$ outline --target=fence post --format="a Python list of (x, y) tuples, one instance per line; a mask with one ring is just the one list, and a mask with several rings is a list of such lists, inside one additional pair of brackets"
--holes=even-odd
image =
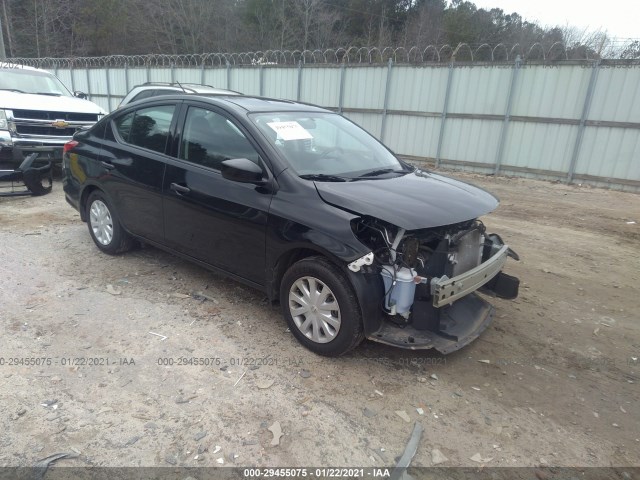
[(124, 96), (125, 94), (125, 97), (129, 90), (129, 81), (128, 66), (128, 62), (129, 61), (125, 60), (125, 73), (124, 71), (125, 77), (125, 89)]
[(203, 58), (201, 65), (201, 81), (200, 83), (204, 85), (205, 83), (205, 70), (204, 65), (205, 61)]
[(106, 80), (107, 96), (108, 107), (108, 111), (111, 111), (112, 108), (111, 103), (111, 93), (110, 84), (109, 73), (109, 69), (107, 66), (105, 69)]
[(75, 86), (74, 71), (73, 64), (72, 62), (70, 66), (70, 70), (71, 82), (72, 92), (75, 92), (76, 90)]
[(589, 113), (600, 65), (600, 60), (596, 60), (592, 65), (592, 70), (586, 94), (577, 135), (566, 179), (567, 183), (572, 183), (575, 172), (575, 169), (580, 151), (586, 125), (586, 121)]
[(444, 103), (442, 112), (438, 143), (436, 156), (435, 167), (438, 168), (441, 162), (441, 155), (444, 133), (446, 119), (451, 87), (454, 68), (454, 60), (453, 57), (449, 66), (449, 70), (447, 80)]
[(381, 124), (381, 130), (380, 141), (384, 143), (385, 132), (386, 126), (388, 105), (389, 89), (390, 85), (393, 62), (392, 58), (389, 58), (384, 97), (383, 106), (383, 110)]
[(87, 67), (85, 67), (86, 76), (87, 84), (87, 93), (88, 99), (91, 99), (91, 90), (90, 79), (89, 68)]
[(338, 108), (338, 112), (341, 116), (343, 112), (344, 96), (345, 71), (345, 65), (346, 64), (342, 63), (340, 69), (340, 79)]
[(298, 64), (298, 68), (297, 89), (297, 96), (296, 100), (300, 102), (301, 96), (302, 75), (302, 62), (303, 61), (299, 60)]
[(515, 61), (514, 68), (512, 72), (509, 90), (507, 100), (506, 110), (500, 135), (494, 170), (494, 175), (499, 174), (500, 168), (503, 160), (504, 148), (506, 141), (506, 136), (510, 119), (512, 104), (517, 77), (520, 69), (521, 59), (519, 55), (517, 55)]
[(261, 64), (259, 67), (259, 96), (264, 96), (264, 66)]
[(146, 67), (146, 83), (150, 83), (150, 67), (148, 64)]
[(226, 60), (226, 67), (227, 79), (227, 83), (226, 87), (228, 90), (231, 89), (231, 75), (230, 64), (228, 60)]
[(171, 63), (171, 69), (170, 67), (171, 74), (170, 79), (172, 84), (175, 83), (175, 65), (173, 61)]

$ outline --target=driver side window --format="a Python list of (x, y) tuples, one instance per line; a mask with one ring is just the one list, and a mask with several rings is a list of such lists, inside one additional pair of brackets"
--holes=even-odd
[(215, 112), (197, 107), (190, 107), (187, 113), (183, 130), (179, 158), (190, 162), (217, 170), (221, 170), (221, 165), (224, 160), (236, 158), (246, 158), (259, 165), (259, 155), (245, 136), (229, 119)]

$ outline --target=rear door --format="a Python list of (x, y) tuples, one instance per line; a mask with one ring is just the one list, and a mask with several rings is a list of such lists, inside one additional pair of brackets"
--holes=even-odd
[(166, 162), (169, 157), (166, 153), (171, 143), (179, 101), (174, 101), (150, 105), (127, 111), (113, 120), (105, 135), (105, 140), (101, 155), (101, 163), (106, 172), (101, 180), (105, 191), (110, 197), (125, 229), (134, 234), (156, 242), (164, 243), (164, 223), (162, 209), (162, 184)]
[(222, 161), (233, 158), (247, 158), (261, 166), (266, 176), (267, 172), (258, 145), (250, 136), (247, 131), (222, 110), (208, 105), (185, 102), (184, 111), (178, 126), (177, 158), (167, 163), (163, 187), (164, 203), (165, 237), (168, 245), (178, 251), (260, 285), (264, 284), (265, 272), (265, 240), (267, 216), (272, 192), (255, 185), (230, 181), (223, 178), (220, 171)]

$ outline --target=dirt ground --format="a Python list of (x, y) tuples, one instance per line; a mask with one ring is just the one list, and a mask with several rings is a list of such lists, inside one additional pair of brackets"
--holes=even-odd
[[(433, 448), (447, 456), (444, 466), (479, 466), (470, 458), (478, 452), (487, 466), (640, 466), (639, 352), (640, 348), (640, 196), (632, 194), (529, 180), (455, 173), (451, 175), (483, 186), (501, 197), (501, 207), (483, 219), (491, 231), (497, 232), (521, 255), (521, 262), (510, 261), (506, 271), (522, 279), (520, 297), (514, 301), (492, 300), (497, 309), (495, 321), (476, 342), (446, 357), (431, 351), (406, 351), (367, 341), (344, 358), (320, 358), (301, 347), (287, 329), (278, 307), (268, 304), (263, 294), (148, 246), (116, 258), (99, 253), (77, 213), (65, 203), (61, 183), (55, 183), (53, 193), (44, 197), (0, 199), (0, 466), (28, 466), (51, 454), (65, 451), (77, 456), (57, 463), (66, 466), (209, 466), (230, 465), (257, 466), (391, 466), (403, 451), (415, 421), (426, 428), (412, 465), (431, 466)], [(283, 434), (279, 445), (273, 447), (270, 427), (279, 421)], [(395, 412), (405, 411), (410, 423)], [(192, 296), (203, 291), (207, 298)]]

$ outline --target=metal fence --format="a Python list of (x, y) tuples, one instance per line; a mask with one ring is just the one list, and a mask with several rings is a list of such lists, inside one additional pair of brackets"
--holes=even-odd
[[(358, 123), (402, 156), (416, 162), (429, 162), (439, 166), (483, 172), (587, 183), (640, 192), (640, 62), (619, 60), (543, 61), (525, 60), (511, 48), (505, 56), (509, 61), (478, 62), (428, 61), (410, 62), (408, 58), (370, 50), (345, 52), (355, 63), (326, 60), (326, 52), (311, 63), (292, 56), (252, 56), (237, 62), (203, 60), (203, 56), (176, 56), (169, 62), (162, 56), (126, 57), (104, 57), (80, 64), (61, 59), (41, 59), (29, 63), (52, 70), (72, 89), (86, 92), (91, 100), (112, 111), (131, 87), (147, 82), (170, 82), (201, 83), (240, 91), (246, 94), (288, 99), (317, 104), (338, 112)], [(381, 57), (369, 63), (370, 54)], [(177, 62), (182, 57), (195, 59)]]

